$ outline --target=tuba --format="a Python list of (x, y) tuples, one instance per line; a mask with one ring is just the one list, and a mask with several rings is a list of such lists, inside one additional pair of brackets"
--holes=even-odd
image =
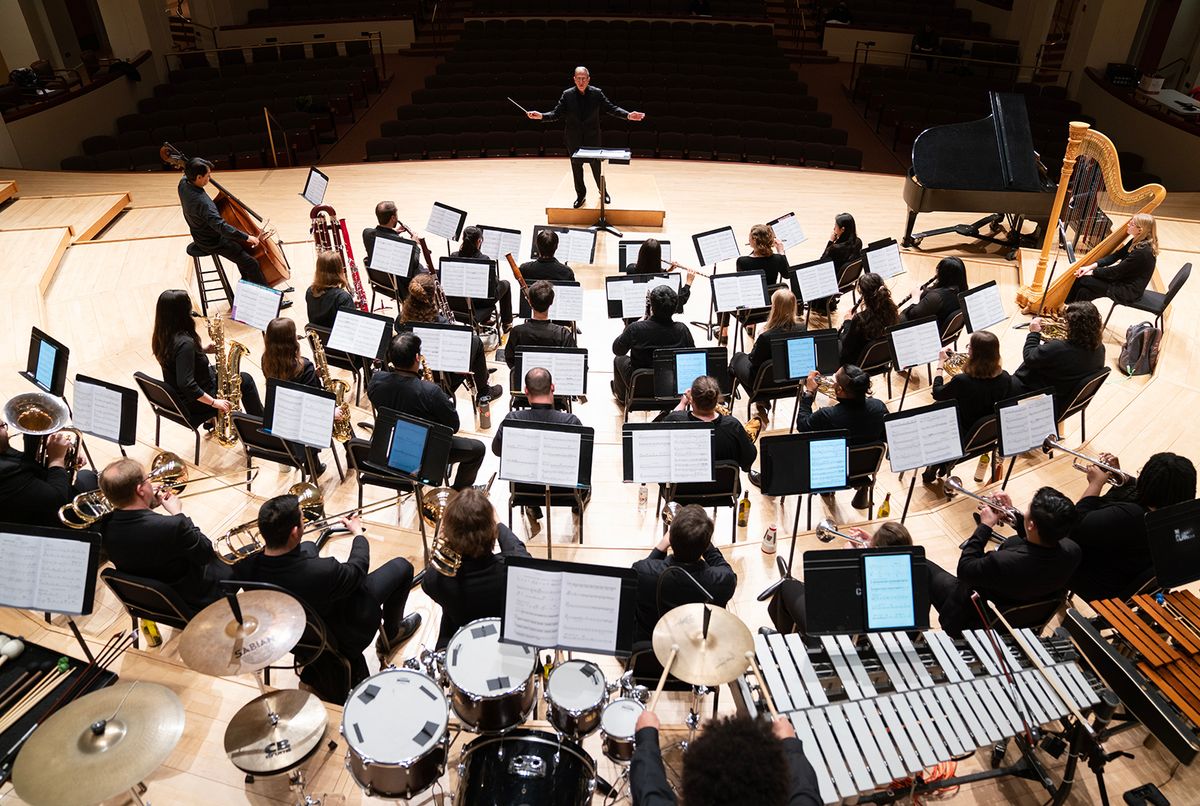
[(232, 404), (231, 412), (218, 412), (213, 433), (218, 442), (223, 446), (230, 447), (238, 443), (238, 436), (232, 420), (232, 412), (241, 406), (241, 388), (240, 361), (243, 355), (249, 355), (248, 349), (237, 340), (230, 340), (227, 353), (225, 347), (225, 340), (222, 320), (218, 317), (208, 318), (208, 331), (215, 348), (215, 358), (217, 374), (217, 398), (227, 400)]
[(71, 485), (75, 482), (77, 460), (82, 438), (81, 431), (71, 426), (71, 413), (63, 398), (39, 391), (20, 394), (10, 399), (4, 406), (3, 417), (17, 433), (44, 438), (39, 441), (34, 461), (44, 465), (48, 462), (46, 437), (59, 432), (68, 432), (75, 437), (67, 451), (63, 461)]
[(316, 371), (324, 389), (335, 394), (336, 402), (336, 410), (333, 428), (333, 438), (339, 442), (346, 442), (354, 437), (348, 400), (350, 386), (346, 381), (332, 378), (323, 346), (319, 335), (316, 331), (309, 329), (306, 334), (312, 349)]
[[(94, 490), (81, 493), (58, 510), (59, 520), (67, 527), (77, 529), (86, 529), (91, 527), (114, 510), (114, 507), (101, 490)], [(189, 480), (189, 471), (183, 460), (177, 455), (168, 451), (162, 451), (154, 459), (146, 480), (178, 494), (185, 488)]]
[[(265, 544), (258, 530), (257, 519), (235, 526), (213, 540), (213, 549), (219, 559), (229, 565), (234, 565), (240, 561), (263, 551)], [(289, 487), (288, 494), (298, 497), (302, 517), (310, 522), (324, 518), (324, 500), (320, 488), (312, 482), (300, 482)]]

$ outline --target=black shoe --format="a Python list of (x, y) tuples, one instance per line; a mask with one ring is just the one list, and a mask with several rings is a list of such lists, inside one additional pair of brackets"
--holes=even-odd
[(503, 395), (503, 386), (499, 384), (489, 385), (484, 394), (493, 401), (497, 400)]
[(922, 472), (921, 479), (923, 484), (927, 485), (931, 485), (935, 482), (937, 473), (937, 466), (928, 467)]
[(606, 192), (605, 191), (604, 198), (604, 202), (606, 205), (611, 204), (611, 199), (610, 195)]
[(865, 487), (858, 488), (852, 501), (851, 506), (856, 509), (870, 509), (870, 500), (869, 489)]
[(573, 208), (577, 208), (581, 207), (584, 203), (586, 197), (581, 195), (577, 197), (573, 204)]
[(758, 627), (758, 634), (765, 636), (769, 636), (776, 633), (778, 631), (771, 627), (763, 626)]
[(386, 638), (382, 630), (376, 642), (376, 653), (386, 659), (405, 642), (413, 636), (419, 628), (422, 622), (422, 617), (420, 613), (411, 613), (401, 621), (398, 631), (392, 636)]
[(290, 300), (283, 300), (281, 304), (280, 309), (286, 309), (292, 307), (294, 301)]
[(318, 462), (316, 469), (316, 475), (318, 478), (324, 475), (328, 467), (323, 463)]
[(762, 484), (761, 481), (761, 475), (759, 471), (750, 470), (748, 474), (749, 482), (754, 486), (761, 489)]

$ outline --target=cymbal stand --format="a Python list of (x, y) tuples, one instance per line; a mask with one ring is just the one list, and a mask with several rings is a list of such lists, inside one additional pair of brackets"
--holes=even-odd
[(345, 796), (332, 794), (314, 795), (307, 792), (306, 780), (303, 770), (297, 768), (288, 773), (288, 779), (289, 789), (297, 794), (300, 799), (295, 802), (297, 806), (339, 806), (345, 803)]
[(141, 796), (147, 792), (147, 785), (143, 782), (139, 782), (129, 790), (134, 806), (152, 806), (151, 802), (147, 800), (143, 800)]

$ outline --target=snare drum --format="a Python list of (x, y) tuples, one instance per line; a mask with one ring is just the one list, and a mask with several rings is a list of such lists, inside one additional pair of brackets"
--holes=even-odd
[(410, 798), (435, 783), (444, 772), (449, 742), (448, 725), (448, 703), (442, 690), (426, 675), (409, 669), (386, 669), (360, 683), (350, 694), (344, 707), (341, 731), (347, 743), (347, 767), (356, 783), (370, 796), (386, 798)]
[(517, 729), (502, 736), (485, 736), (477, 738), (464, 748), (458, 767), (458, 783), (454, 803), (458, 806), (591, 806), (595, 784), (595, 764), (589, 755), (576, 743), (545, 732)]
[(607, 693), (604, 674), (591, 662), (580, 660), (568, 660), (553, 668), (546, 685), (547, 719), (561, 733), (576, 739), (589, 735), (598, 727)]
[(602, 748), (605, 756), (616, 762), (627, 762), (632, 760), (637, 719), (646, 708), (642, 703), (632, 698), (621, 698), (611, 702), (604, 708), (601, 721)]
[(537, 654), (535, 649), (521, 645), (500, 643), (500, 618), (487, 618), (470, 622), (455, 633), (446, 648), (445, 667), (450, 688), (450, 698), (454, 711), (467, 727), (481, 733), (502, 733), (516, 727), (526, 718), (535, 702)]

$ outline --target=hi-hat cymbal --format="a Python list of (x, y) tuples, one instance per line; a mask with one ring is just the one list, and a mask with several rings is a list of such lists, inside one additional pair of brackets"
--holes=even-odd
[(235, 619), (228, 599), (222, 599), (208, 606), (190, 621), (181, 636), (180, 654), (185, 663), (195, 671), (216, 676), (232, 676), (261, 670), (291, 651), (303, 634), (307, 623), (304, 609), (294, 597), (282, 592), (261, 590), (248, 590), (238, 594), (236, 598), (242, 614), (242, 624)]
[(182, 735), (185, 720), (183, 706), (173, 691), (156, 683), (136, 682), (118, 684), (83, 696), (62, 708), (34, 731), (16, 759), (12, 778), (19, 797), (33, 806), (85, 806), (108, 799), (136, 785), (156, 770), (172, 751)]
[(229, 723), (224, 737), (225, 751), (234, 765), (245, 772), (259, 775), (280, 773), (302, 763), (324, 738), (327, 724), (327, 713), (320, 699), (308, 692), (288, 689), (274, 691), (256, 698), (240, 709)]
[[(739, 618), (723, 608), (694, 603), (679, 606), (665, 613), (656, 624), (652, 636), (654, 653), (661, 664), (666, 664), (674, 644), (679, 648), (670, 670), (671, 675), (689, 684), (711, 686), (725, 684), (734, 680), (749, 667), (745, 652), (753, 650), (753, 639), (749, 630)], [(711, 614), (706, 638), (704, 635), (704, 616), (706, 610)]]

